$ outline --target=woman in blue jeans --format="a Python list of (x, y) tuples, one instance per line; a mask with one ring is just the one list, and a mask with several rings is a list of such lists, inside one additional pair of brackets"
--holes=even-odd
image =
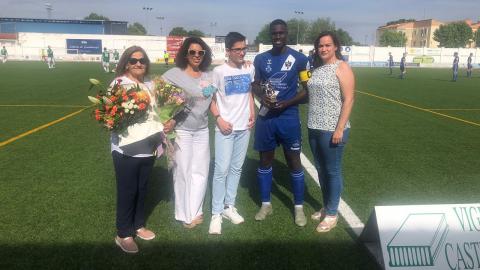
[(309, 96), (308, 129), (310, 146), (315, 159), (315, 163), (323, 195), (323, 208), (312, 215), (312, 219), (321, 221), (316, 228), (317, 232), (328, 232), (336, 226), (338, 218), (338, 208), (343, 185), (342, 172), (342, 154), (349, 135), (350, 124), (348, 119), (352, 110), (354, 99), (354, 86), (355, 82), (354, 75), (348, 64), (343, 61), (340, 51), (340, 44), (336, 35), (332, 32), (327, 31), (321, 33), (314, 43), (315, 52), (314, 57), (314, 68), (312, 76), (308, 82)]

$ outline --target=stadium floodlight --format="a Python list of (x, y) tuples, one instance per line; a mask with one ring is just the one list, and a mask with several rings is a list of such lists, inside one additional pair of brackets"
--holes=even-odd
[(51, 3), (45, 3), (45, 7), (47, 12), (47, 15), (48, 19), (51, 19), (52, 15), (52, 12), (53, 8)]
[(151, 12), (153, 9), (153, 7), (150, 7), (144, 6), (143, 9), (146, 13), (146, 29), (148, 34), (148, 31), (149, 25), (148, 21), (149, 17), (148, 19), (149, 15), (148, 17), (148, 12)]
[(157, 16), (156, 19), (160, 20), (160, 34), (162, 37), (163, 33), (163, 22), (165, 19), (165, 17), (163, 16)]
[(210, 35), (215, 36), (215, 28), (213, 27), (217, 27), (217, 22), (210, 22), (210, 27), (212, 27), (212, 34)]
[[(296, 43), (298, 46), (299, 38), (299, 27), (300, 19), (298, 19), (297, 24), (297, 32)], [(295, 14), (299, 15), (303, 15), (305, 13), (302, 11), (294, 11)]]

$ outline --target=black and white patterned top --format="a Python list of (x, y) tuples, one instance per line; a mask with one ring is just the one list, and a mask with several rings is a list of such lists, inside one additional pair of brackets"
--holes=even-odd
[[(309, 95), (308, 128), (329, 131), (335, 131), (340, 116), (341, 108), (343, 103), (339, 80), (336, 75), (336, 71), (339, 65), (342, 61), (339, 60), (334, 63), (321, 66), (317, 68), (313, 71), (312, 76), (308, 82)], [(345, 128), (350, 128), (350, 122), (347, 121)]]

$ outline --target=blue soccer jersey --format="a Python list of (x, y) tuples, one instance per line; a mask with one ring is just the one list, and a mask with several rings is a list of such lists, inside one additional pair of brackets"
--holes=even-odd
[[(293, 99), (297, 93), (299, 77), (299, 72), (307, 69), (307, 65), (308, 61), (306, 56), (286, 46), (286, 51), (280, 55), (273, 55), (271, 50), (267, 51), (256, 56), (254, 61), (255, 71), (255, 79), (264, 82), (269, 81), (275, 90), (279, 91), (277, 98), (278, 101)], [(294, 105), (287, 108), (280, 114), (283, 116), (298, 116), (298, 106)]]

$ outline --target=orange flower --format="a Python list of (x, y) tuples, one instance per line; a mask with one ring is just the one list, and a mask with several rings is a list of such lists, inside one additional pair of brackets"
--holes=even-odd
[(127, 95), (123, 95), (122, 97), (123, 101), (128, 101), (128, 96)]
[(145, 103), (141, 103), (138, 105), (138, 109), (141, 110), (145, 110), (146, 106), (146, 104)]
[(111, 116), (115, 116), (115, 115), (117, 111), (117, 106), (115, 106), (117, 105), (113, 106), (111, 112), (110, 110), (110, 114)]

